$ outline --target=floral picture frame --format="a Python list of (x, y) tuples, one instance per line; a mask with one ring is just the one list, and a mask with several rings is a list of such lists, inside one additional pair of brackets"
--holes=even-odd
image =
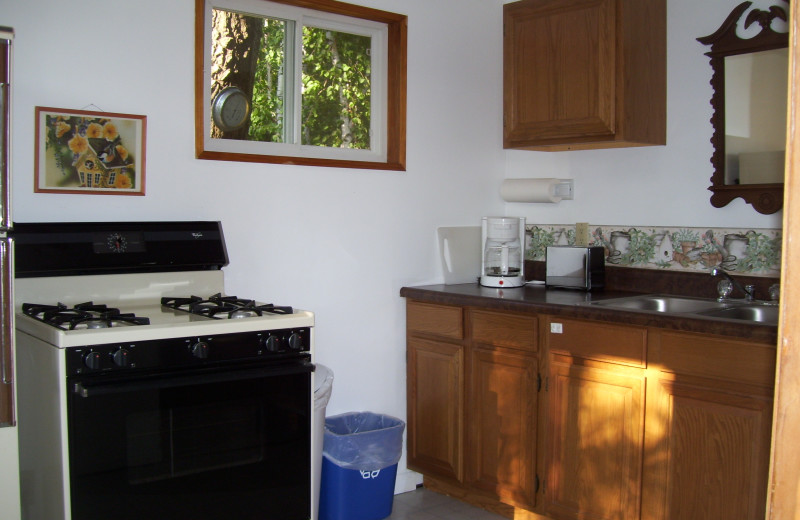
[(96, 111), (76, 110), (36, 106), (35, 110), (36, 124), (34, 191), (38, 193), (61, 193), (117, 195), (145, 195), (146, 116)]

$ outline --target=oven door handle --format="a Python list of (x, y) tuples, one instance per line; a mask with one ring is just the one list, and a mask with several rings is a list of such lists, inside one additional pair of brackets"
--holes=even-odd
[(79, 396), (85, 398), (103, 395), (195, 385), (287, 375), (310, 373), (315, 370), (315, 366), (308, 360), (297, 363), (263, 367), (251, 369), (227, 370), (201, 374), (177, 375), (173, 373), (160, 376), (150, 379), (144, 379), (120, 381), (106, 381), (96, 384), (79, 381), (72, 386), (72, 391)]

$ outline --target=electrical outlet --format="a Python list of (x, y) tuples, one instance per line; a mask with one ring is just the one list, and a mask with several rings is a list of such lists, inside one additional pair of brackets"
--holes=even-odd
[(588, 223), (584, 222), (576, 222), (575, 243), (576, 246), (589, 246), (589, 234)]

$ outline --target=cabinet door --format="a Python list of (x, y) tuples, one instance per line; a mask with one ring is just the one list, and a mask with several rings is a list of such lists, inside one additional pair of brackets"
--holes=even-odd
[(486, 491), (505, 502), (531, 510), (535, 506), (536, 483), (535, 466), (536, 462), (537, 396), (538, 383), (537, 358), (533, 355), (506, 349), (486, 347), (473, 347), (469, 358), (468, 417), (466, 466), (468, 471), (467, 480), (472, 487)]
[(604, 363), (587, 361), (565, 356), (551, 355), (548, 386), (547, 477), (545, 487), (545, 508), (547, 515), (557, 519), (630, 520), (639, 518), (639, 513), (643, 439), (644, 381), (643, 370)]
[(522, 0), (504, 4), (504, 147), (538, 150), (565, 150), (666, 144), (666, 0)]
[(748, 396), (722, 392), (718, 386), (706, 382), (706, 386), (683, 384), (666, 374), (661, 378), (652, 380), (649, 387), (646, 438), (648, 448), (645, 463), (646, 470), (643, 491), (643, 520), (706, 520), (710, 519), (743, 520), (763, 519), (765, 514), (772, 412), (772, 401), (765, 390), (753, 389)]
[(505, 11), (504, 68), (506, 147), (513, 147), (516, 142), (546, 141), (552, 139), (599, 137), (612, 138), (616, 130), (615, 109), (615, 53), (616, 43), (615, 24), (616, 0), (540, 0), (509, 4)]
[(422, 473), (459, 480), (463, 480), (462, 449), (463, 429), (463, 347), (459, 345), (408, 337), (408, 350), (407, 388), (408, 392), (408, 467)]

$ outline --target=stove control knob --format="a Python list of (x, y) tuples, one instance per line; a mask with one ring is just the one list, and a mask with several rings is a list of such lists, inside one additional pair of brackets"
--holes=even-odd
[(297, 351), (302, 351), (304, 347), (304, 343), (303, 338), (301, 334), (296, 332), (294, 332), (289, 335), (287, 342), (290, 350)]
[(95, 370), (101, 368), (102, 364), (102, 355), (98, 352), (93, 351), (86, 354), (83, 359), (84, 363), (87, 368)]
[(112, 361), (115, 365), (119, 367), (126, 367), (130, 365), (129, 351), (124, 348), (120, 348), (111, 354)]
[(192, 356), (199, 359), (207, 359), (209, 355), (209, 351), (210, 349), (209, 344), (203, 341), (198, 341), (191, 346), (190, 349)]
[(279, 352), (281, 348), (281, 342), (279, 336), (272, 334), (268, 334), (262, 341), (263, 347), (269, 352)]

